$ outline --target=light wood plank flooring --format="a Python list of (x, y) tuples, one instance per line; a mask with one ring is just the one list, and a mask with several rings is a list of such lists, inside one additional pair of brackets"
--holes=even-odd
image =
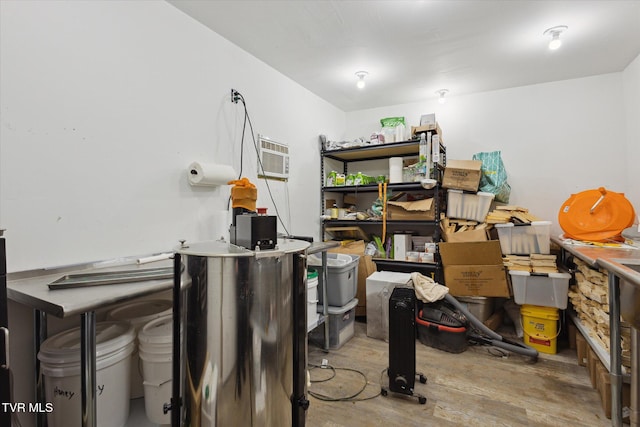
[[(307, 414), (307, 426), (315, 427), (422, 426), (611, 426), (602, 409), (599, 393), (592, 387), (586, 368), (578, 365), (575, 350), (561, 347), (556, 355), (541, 354), (537, 362), (532, 364), (527, 357), (514, 354), (503, 357), (492, 355), (488, 346), (475, 346), (462, 353), (454, 354), (435, 349), (416, 342), (416, 370), (427, 377), (427, 384), (416, 382), (415, 391), (428, 397), (425, 405), (418, 404), (417, 399), (401, 395), (379, 397), (381, 373), (388, 365), (388, 344), (383, 341), (366, 337), (366, 323), (356, 320), (354, 337), (340, 348), (327, 353), (313, 344), (309, 344), (309, 363), (320, 365), (325, 358), (332, 367), (357, 369), (367, 376), (368, 385), (358, 399), (379, 395), (369, 400), (328, 402), (310, 396), (311, 404)], [(326, 382), (313, 382), (309, 390), (333, 398), (353, 395), (363, 386), (364, 380), (358, 373), (337, 369), (335, 377)], [(331, 369), (310, 369), (312, 382), (331, 377)], [(385, 374), (383, 382), (388, 381)]]

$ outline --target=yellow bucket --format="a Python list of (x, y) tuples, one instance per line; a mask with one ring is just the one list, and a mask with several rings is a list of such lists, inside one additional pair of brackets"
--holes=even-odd
[(525, 337), (525, 343), (542, 353), (553, 354), (557, 353), (558, 322), (559, 316), (557, 308), (529, 305), (521, 305), (522, 324)]

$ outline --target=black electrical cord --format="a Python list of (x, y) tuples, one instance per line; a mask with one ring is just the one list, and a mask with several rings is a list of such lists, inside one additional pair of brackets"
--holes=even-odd
[[(240, 93), (235, 90), (232, 98), (232, 102), (237, 102), (237, 100), (242, 100), (244, 108), (244, 117), (242, 130), (240, 152), (240, 170), (238, 176), (238, 180), (242, 178), (243, 169), (244, 155), (243, 157), (244, 149), (244, 145), (245, 133), (247, 121), (248, 113), (247, 115), (246, 104), (244, 103), (244, 99)], [(230, 206), (231, 200), (231, 195), (229, 195), (227, 207), (228, 211)]]
[[(328, 378), (320, 380), (312, 380), (311, 383), (315, 383), (326, 382), (332, 379), (336, 376), (338, 370), (354, 372), (360, 375), (364, 379), (364, 383), (358, 391), (348, 396), (336, 398), (312, 391), (308, 391), (309, 395), (319, 400), (331, 402), (353, 402), (370, 400), (380, 396), (381, 392), (380, 391), (372, 396), (362, 398), (358, 398), (365, 390), (369, 383), (365, 374), (358, 370), (350, 368), (337, 368), (330, 365), (321, 365), (309, 364), (308, 366), (314, 369), (318, 368), (323, 369), (330, 369), (332, 372), (332, 376)], [(384, 373), (386, 369), (382, 371)], [(382, 373), (381, 375), (381, 381), (382, 379)]]
[[(237, 91), (235, 91), (232, 101), (240, 100), (243, 104), (245, 115), (245, 123), (243, 126), (241, 149), (241, 163), (239, 180), (242, 173), (244, 132), (247, 120), (248, 121), (252, 137), (254, 147), (263, 176), (264, 174), (264, 168), (260, 158), (260, 155), (257, 143), (255, 137), (255, 133), (253, 129), (252, 124), (244, 97)], [(276, 213), (277, 218), (287, 235), (291, 235), (283, 222), (276, 203), (274, 199), (267, 179), (263, 178)]]

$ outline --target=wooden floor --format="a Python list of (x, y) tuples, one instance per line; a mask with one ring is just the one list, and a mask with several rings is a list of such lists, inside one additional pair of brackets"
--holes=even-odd
[[(324, 401), (311, 396), (306, 425), (313, 427), (406, 426), (608, 426), (612, 423), (605, 417), (598, 392), (592, 387), (586, 368), (578, 365), (575, 350), (561, 347), (556, 355), (541, 354), (534, 364), (526, 357), (514, 354), (503, 357), (491, 353), (489, 346), (474, 346), (462, 353), (454, 354), (435, 349), (416, 342), (416, 370), (427, 377), (426, 385), (416, 381), (415, 392), (427, 396), (427, 403), (421, 406), (416, 399), (402, 395), (380, 396), (381, 373), (388, 365), (388, 344), (383, 341), (366, 337), (366, 323), (355, 321), (356, 335), (340, 348), (326, 353), (316, 346), (309, 344), (309, 364), (321, 365), (323, 358), (333, 367), (359, 370), (367, 377), (367, 386), (357, 399), (372, 398), (362, 401)], [(360, 390), (365, 380), (358, 373), (348, 370), (336, 369), (336, 377), (324, 382), (313, 382), (309, 390), (331, 398), (350, 396)], [(332, 373), (330, 369), (310, 369), (311, 381), (329, 378)], [(388, 381), (386, 375), (381, 378)]]

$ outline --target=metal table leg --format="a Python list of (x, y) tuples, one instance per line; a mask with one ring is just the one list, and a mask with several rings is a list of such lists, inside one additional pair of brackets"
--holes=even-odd
[(611, 420), (614, 427), (622, 427), (622, 385), (621, 356), (620, 316), (620, 288), (619, 279), (614, 273), (608, 272), (609, 294), (609, 308), (610, 330), (610, 368), (612, 408), (611, 415)]
[[(37, 357), (42, 344), (47, 337), (47, 314), (41, 310), (35, 309), (34, 314), (34, 368), (35, 390), (35, 401), (41, 404), (41, 407), (45, 407), (46, 399), (40, 363)], [(46, 413), (42, 412), (36, 412), (36, 427), (47, 427), (47, 420)]]
[(321, 255), (322, 263), (322, 271), (321, 271), (323, 282), (323, 305), (324, 327), (324, 351), (328, 352), (329, 348), (329, 332), (328, 303), (327, 289), (328, 285), (327, 266), (327, 252), (323, 250)]
[(96, 322), (95, 311), (81, 314), (81, 383), (82, 427), (96, 427), (97, 423), (96, 412)]
[(633, 427), (640, 427), (640, 344), (640, 331), (635, 328), (631, 328), (631, 377), (631, 403), (630, 426)]

